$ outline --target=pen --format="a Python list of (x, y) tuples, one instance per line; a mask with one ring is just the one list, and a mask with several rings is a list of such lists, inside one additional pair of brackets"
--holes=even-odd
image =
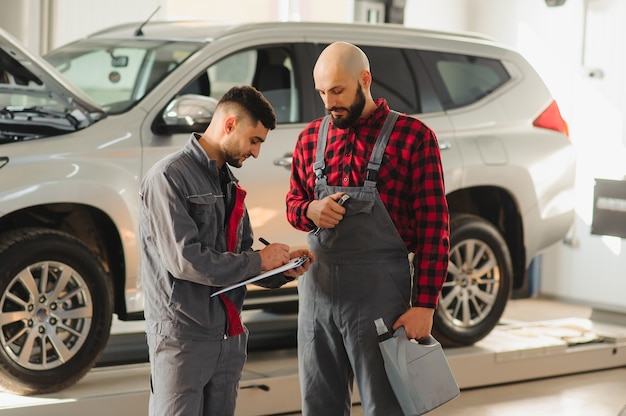
[(259, 241), (262, 243), (267, 246), (271, 244), (267, 241), (267, 240), (262, 237), (261, 238), (260, 236)]

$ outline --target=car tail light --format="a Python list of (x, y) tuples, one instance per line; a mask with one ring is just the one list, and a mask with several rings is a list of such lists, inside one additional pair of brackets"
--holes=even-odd
[(552, 101), (552, 103), (533, 121), (533, 125), (537, 127), (549, 129), (561, 132), (569, 138), (569, 129), (566, 121), (562, 117), (558, 106), (556, 101)]

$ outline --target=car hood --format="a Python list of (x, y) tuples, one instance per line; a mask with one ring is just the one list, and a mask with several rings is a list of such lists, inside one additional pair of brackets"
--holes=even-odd
[(16, 93), (27, 94), (31, 96), (52, 97), (58, 102), (63, 103), (68, 110), (82, 112), (86, 119), (95, 122), (105, 116), (105, 111), (86, 94), (67, 80), (53, 67), (42, 58), (30, 52), (16, 39), (0, 27), (0, 93)]

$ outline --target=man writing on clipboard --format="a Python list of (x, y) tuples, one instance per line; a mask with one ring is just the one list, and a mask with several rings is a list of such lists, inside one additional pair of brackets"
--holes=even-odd
[[(276, 123), (273, 108), (255, 88), (243, 86), (230, 89), (218, 103), (212, 120), (203, 134), (194, 133), (181, 150), (156, 163), (145, 176), (140, 189), (140, 232), (142, 248), (142, 282), (144, 287), (146, 329), (151, 369), (149, 415), (234, 415), (239, 380), (246, 358), (247, 330), (240, 321), (240, 314), (246, 291), (245, 285), (211, 298), (218, 290), (289, 263), (291, 258), (313, 255), (307, 250), (296, 250), (290, 253), (288, 245), (273, 243), (258, 251), (252, 251), (253, 235), (244, 201), (245, 193), (227, 165), (239, 168), (248, 156), (257, 157), (269, 131)], [(258, 282), (261, 286), (274, 288), (282, 285), (308, 270), (309, 262)]]

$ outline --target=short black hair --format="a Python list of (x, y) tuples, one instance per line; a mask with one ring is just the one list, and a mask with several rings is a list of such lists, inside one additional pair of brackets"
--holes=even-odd
[(223, 104), (233, 103), (239, 105), (255, 123), (261, 122), (266, 129), (273, 130), (276, 126), (276, 120), (275, 113), (271, 105), (267, 100), (256, 88), (249, 86), (235, 86), (226, 92), (218, 102), (218, 107)]

